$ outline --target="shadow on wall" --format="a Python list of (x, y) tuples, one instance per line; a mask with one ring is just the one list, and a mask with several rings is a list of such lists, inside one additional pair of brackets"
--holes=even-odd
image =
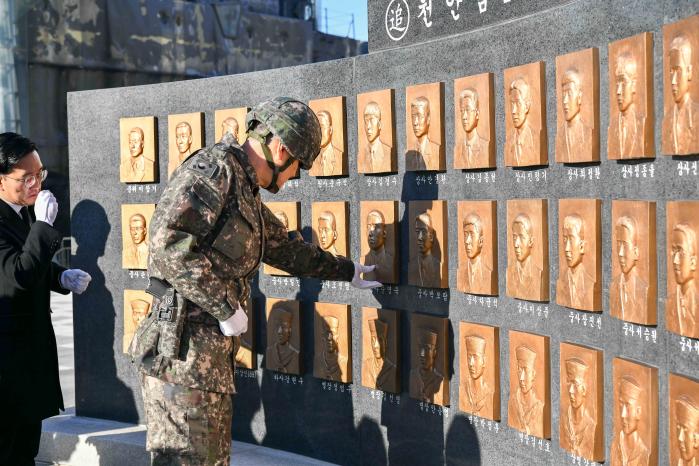
[(114, 298), (106, 285), (105, 275), (99, 267), (98, 260), (104, 255), (106, 244), (111, 228), (105, 211), (96, 201), (84, 200), (77, 204), (72, 213), (72, 232), (77, 244), (76, 254), (72, 257), (71, 266), (85, 270), (92, 276), (91, 284), (87, 291), (81, 295), (74, 296), (74, 310), (76, 415), (83, 416), (110, 419), (126, 422), (138, 422), (138, 415), (132, 390), (119, 379), (116, 372), (115, 335), (115, 320), (117, 315), (114, 305)]

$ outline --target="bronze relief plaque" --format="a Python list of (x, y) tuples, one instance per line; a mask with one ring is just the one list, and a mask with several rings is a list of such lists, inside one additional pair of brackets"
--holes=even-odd
[(349, 257), (349, 235), (348, 227), (349, 215), (347, 202), (343, 201), (336, 202), (312, 202), (313, 243), (320, 246), (324, 250), (330, 252), (335, 255)]
[(448, 331), (449, 322), (447, 318), (432, 316), (423, 314), (413, 313), (411, 317), (411, 342), (409, 393), (410, 397), (421, 401), (443, 406), (449, 406), (449, 377), (448, 356), (449, 352)]
[(448, 249), (447, 207), (446, 201), (437, 200), (433, 201), (408, 201), (408, 218), (410, 230), (409, 255), (409, 270), (408, 283), (411, 285), (432, 288), (448, 288)]
[(408, 86), (406, 92), (406, 171), (442, 171), (446, 170), (444, 131), (444, 113), (443, 109), (444, 95), (444, 82), (433, 83)]
[(604, 431), (604, 378), (603, 351), (569, 343), (560, 343), (560, 409), (559, 440), (561, 447), (572, 454), (594, 462), (603, 462), (605, 458)]
[(646, 32), (631, 37), (610, 43), (608, 47), (609, 77), (609, 102), (610, 106), (607, 145), (608, 159), (623, 159), (655, 158), (654, 133), (653, 81), (652, 33)]
[(220, 142), (225, 134), (231, 134), (238, 143), (241, 147), (247, 139), (246, 126), (246, 118), (249, 108), (247, 107), (238, 107), (240, 108), (223, 109), (215, 110), (214, 115), (214, 121), (215, 141)]
[(204, 116), (203, 112), (194, 112), (196, 113), (168, 115), (168, 176), (190, 155), (204, 146), (204, 129), (203, 122)]
[(563, 163), (574, 163), (599, 162), (600, 156), (599, 103), (600, 99), (599, 84), (599, 52), (597, 48), (591, 48), (556, 57), (557, 130), (556, 135), (556, 162)]
[(533, 166), (539, 166), (548, 164), (546, 117), (546, 107), (544, 62), (541, 61), (510, 68), (504, 70), (505, 102), (505, 119), (506, 139), (504, 152), (506, 166), (516, 167)]
[(346, 151), (346, 127), (345, 96), (339, 96), (309, 101), (309, 106), (315, 113), (320, 123), (321, 129), (321, 141), (320, 152), (309, 172), (310, 176), (322, 177), (348, 175)]
[(663, 26), (663, 90), (664, 112), (662, 127), (662, 152), (667, 155), (687, 155), (699, 153), (699, 74), (699, 15), (695, 15), (680, 21)]
[(319, 378), (339, 382), (352, 383), (352, 364), (351, 351), (352, 347), (351, 332), (350, 306), (345, 304), (315, 303), (315, 316), (314, 323), (315, 345), (313, 376)]
[(492, 200), (476, 201), (458, 201), (458, 248), (459, 262), (457, 270), (457, 288), (465, 293), (494, 296), (498, 296), (497, 247), (497, 201)]
[(699, 338), (699, 291), (697, 287), (697, 228), (699, 216), (699, 201), (669, 201), (666, 208), (667, 222), (666, 236), (667, 240), (667, 280), (666, 321), (667, 329), (674, 333), (692, 338)]
[(247, 330), (237, 338), (235, 360), (235, 366), (246, 369), (256, 369), (257, 361), (254, 343), (255, 327), (255, 318), (253, 309), (252, 300), (248, 298), (247, 303), (244, 309), (248, 317), (248, 321)]
[(493, 85), (494, 79), (493, 73), (484, 73), (478, 75), (456, 79), (454, 83), (455, 140), (454, 149), (454, 168), (461, 169), (479, 169), (496, 167), (495, 126), (494, 118), (495, 110)]
[[(271, 211), (280, 222), (284, 225), (288, 232), (295, 232), (299, 234), (300, 203), (296, 201), (289, 201), (287, 202), (266, 202), (264, 203)], [(264, 273), (271, 275), (289, 276), (288, 273), (267, 264), (264, 264)]]
[(644, 325), (657, 325), (657, 271), (656, 248), (656, 203), (652, 201), (620, 200), (612, 200), (612, 255), (610, 259), (612, 267), (611, 280), (609, 287), (610, 309), (611, 316), (621, 320)]
[(400, 317), (398, 311), (393, 310), (362, 307), (362, 365), (361, 380), (363, 386), (388, 392), (400, 394)]
[(358, 173), (389, 173), (397, 171), (394, 115), (394, 89), (385, 89), (357, 95), (358, 127)]
[(143, 290), (132, 290), (126, 289), (124, 292), (124, 300), (123, 309), (124, 327), (122, 345), (123, 353), (127, 354), (138, 326), (149, 313), (151, 309), (153, 297)]
[(508, 405), (508, 426), (530, 435), (546, 439), (551, 439), (550, 374), (550, 349), (549, 337), (511, 330), (509, 334), (509, 351), (510, 389)]
[(146, 117), (122, 118), (118, 121), (120, 125), (120, 181), (126, 183), (151, 183), (157, 180), (158, 167), (157, 134), (155, 117), (148, 116)]
[(549, 301), (549, 268), (548, 245), (548, 214), (547, 199), (512, 199), (507, 201), (508, 248), (507, 255), (508, 259), (506, 287), (506, 294), (511, 297), (533, 301)]
[(613, 376), (613, 431), (611, 447), (609, 457), (611, 466), (638, 465), (657, 466), (658, 462), (658, 372), (657, 368), (634, 362), (621, 358), (614, 358), (612, 370)]
[(267, 323), (266, 332), (265, 368), (271, 370), (283, 373), (298, 375), (302, 375), (302, 359), (300, 354), (302, 342), (299, 305), (298, 301), (273, 298), (266, 298), (266, 319)]
[(601, 200), (595, 199), (559, 199), (559, 274), (556, 285), (556, 303), (566, 307), (588, 311), (601, 312), (601, 283), (602, 279), (601, 262)]
[(398, 284), (400, 270), (398, 265), (399, 261), (398, 234), (397, 223), (398, 201), (360, 201), (360, 217), (361, 227), (360, 231), (361, 241), (361, 255), (363, 265), (377, 265), (376, 270), (364, 274), (364, 280), (376, 280), (385, 284)]
[(122, 267), (125, 269), (137, 269), (146, 270), (148, 265), (148, 250), (150, 221), (155, 209), (155, 204), (124, 204), (121, 206), (122, 218)]
[(464, 412), (474, 414), (487, 419), (500, 421), (500, 368), (499, 327), (466, 322), (460, 322), (459, 327), (459, 409)]
[(699, 382), (695, 380), (675, 374), (669, 373), (669, 452), (671, 465), (686, 466), (696, 465), (699, 461)]

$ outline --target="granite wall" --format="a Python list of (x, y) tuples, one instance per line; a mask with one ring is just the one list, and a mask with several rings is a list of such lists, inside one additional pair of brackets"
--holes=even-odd
[[(699, 3), (681, 0), (582, 0), (563, 2), (555, 8), (538, 11), (539, 2), (532, 1), (531, 15), (458, 34), (350, 59), (230, 76), (137, 87), (70, 93), (68, 100), (70, 153), (72, 232), (77, 246), (72, 263), (93, 275), (90, 292), (74, 298), (77, 415), (129, 421), (144, 421), (137, 374), (122, 352), (123, 318), (123, 289), (145, 289), (146, 275), (121, 269), (120, 204), (156, 203), (167, 181), (133, 188), (118, 181), (119, 117), (154, 115), (157, 119), (160, 174), (167, 173), (167, 114), (205, 111), (206, 144), (214, 141), (214, 109), (248, 106), (280, 94), (305, 100), (342, 95), (347, 97), (347, 130), (350, 176), (321, 181), (304, 173), (275, 196), (265, 193), (264, 200), (300, 201), (304, 238), (310, 239), (312, 201), (350, 200), (350, 248), (353, 259), (359, 257), (359, 200), (399, 200), (400, 235), (406, 247), (411, 222), (404, 221), (408, 200), (447, 199), (449, 219), (449, 290), (444, 292), (407, 286), (408, 247), (401, 249), (401, 285), (362, 292), (334, 282), (281, 280), (260, 273), (254, 284), (258, 363), (263, 364), (264, 296), (301, 299), (304, 377), (281, 378), (263, 369), (238, 371), (233, 437), (342, 464), (565, 464), (573, 461), (559, 446), (559, 342), (569, 341), (604, 350), (605, 451), (612, 442), (612, 358), (622, 356), (659, 368), (659, 456), (661, 464), (668, 463), (668, 372), (699, 378), (699, 351), (686, 351), (681, 338), (666, 331), (663, 309), (666, 295), (665, 201), (697, 198), (697, 174), (678, 171), (679, 158), (661, 156), (640, 162), (603, 161), (580, 168), (553, 163), (556, 131), (555, 56), (589, 47), (600, 48), (601, 129), (608, 126), (607, 43), (645, 31), (654, 33), (655, 134), (660, 135), (662, 115), (662, 25), (699, 13)], [(447, 167), (452, 167), (454, 134), (453, 79), (487, 71), (494, 72), (497, 169), (470, 173), (450, 168), (441, 173), (406, 173), (404, 158), (399, 156), (398, 173), (384, 176), (357, 175), (357, 94), (384, 88), (395, 88), (396, 136), (398, 155), (405, 151), (405, 87), (413, 84), (444, 81)], [(608, 288), (611, 277), (611, 199), (657, 200), (658, 325), (631, 337), (621, 321), (609, 317)], [(584, 314), (555, 305), (555, 279), (558, 275), (558, 199), (573, 197), (602, 199), (603, 312), (593, 325), (582, 323)], [(504, 123), (503, 68), (540, 60), (545, 61), (549, 166), (515, 170), (503, 167)], [(549, 199), (551, 303), (527, 303), (504, 296), (507, 256), (506, 199), (532, 197)], [(550, 336), (551, 352), (552, 440), (533, 441), (507, 426), (507, 402), (509, 394), (508, 331), (512, 329)], [(464, 320), (500, 326), (502, 423), (492, 423), (467, 416), (458, 411), (458, 323)], [(457, 246), (456, 201), (467, 199), (496, 199), (498, 203), (499, 297), (475, 301), (456, 289)], [(408, 398), (409, 316), (417, 311), (450, 318), (451, 338), (449, 363), (451, 407), (443, 410)], [(385, 397), (361, 386), (361, 305), (401, 310), (402, 395)], [(354, 384), (330, 384), (312, 377), (313, 347), (313, 305), (315, 301), (346, 303), (352, 306)], [(512, 0), (526, 14), (526, 0)], [(606, 149), (606, 133), (603, 129), (600, 146)], [(681, 160), (696, 164), (698, 157), (688, 157)], [(660, 137), (656, 137), (656, 152), (660, 154)]]

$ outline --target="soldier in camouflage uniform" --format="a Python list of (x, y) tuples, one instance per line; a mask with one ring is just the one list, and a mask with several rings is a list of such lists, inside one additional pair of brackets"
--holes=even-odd
[[(234, 339), (247, 329), (247, 318), (243, 310), (250, 293), (249, 280), (263, 262), (297, 276), (347, 281), (359, 288), (373, 288), (381, 283), (362, 280), (360, 274), (374, 269), (332, 254), (289, 234), (284, 226), (260, 200), (260, 186), (275, 194), (296, 171), (299, 164), (308, 171), (319, 152), (321, 131), (316, 115), (302, 102), (286, 98), (278, 98), (259, 104), (247, 115), (248, 138), (242, 147), (231, 137), (193, 154), (175, 171), (156, 208), (150, 229), (149, 291), (157, 282), (171, 294), (155, 298), (151, 312), (138, 329), (130, 352), (142, 374), (142, 386), (148, 431), (147, 444), (154, 465), (229, 465), (234, 384)], [(159, 318), (159, 311), (167, 300), (176, 315), (185, 315), (181, 323), (174, 325)]]

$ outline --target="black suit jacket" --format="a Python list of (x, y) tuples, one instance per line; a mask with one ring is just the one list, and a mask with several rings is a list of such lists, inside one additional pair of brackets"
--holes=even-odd
[(52, 262), (52, 257), (61, 244), (61, 234), (45, 222), (34, 222), (30, 228), (9, 205), (0, 199), (0, 409), (16, 418), (31, 421), (39, 420), (58, 414), (59, 409), (64, 409), (59, 379), (56, 340), (50, 316), (50, 289), (66, 295), (70, 292), (60, 287), (60, 275), (65, 269)]

